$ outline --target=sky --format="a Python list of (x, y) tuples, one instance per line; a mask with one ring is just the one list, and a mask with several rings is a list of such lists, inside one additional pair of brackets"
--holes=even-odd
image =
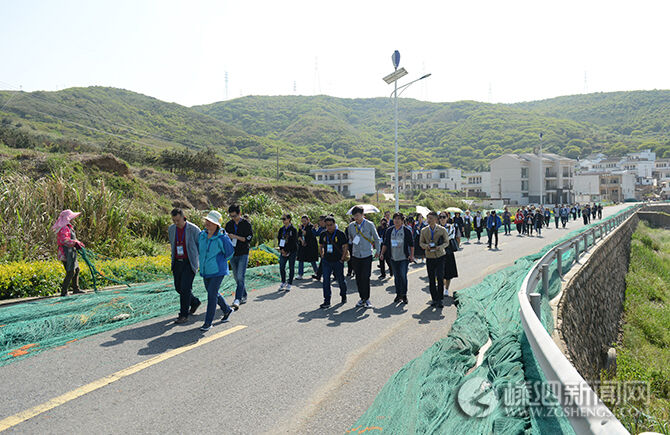
[(647, 89), (670, 89), (667, 19), (670, 14), (670, 2), (664, 1), (440, 1), (293, 1), (103, 0), (72, 1), (0, 0), (0, 89), (44, 90), (51, 91), (72, 87), (97, 85), (123, 88), (187, 106), (203, 104), (250, 95), (308, 95), (323, 94), (347, 98), (389, 97), (393, 88), (381, 79), (393, 71), (391, 55), (395, 49), (401, 53), (400, 65), (410, 72), (399, 85), (428, 73), (433, 75), (409, 87), (402, 96), (436, 102), (467, 100), (508, 103), (584, 93)]

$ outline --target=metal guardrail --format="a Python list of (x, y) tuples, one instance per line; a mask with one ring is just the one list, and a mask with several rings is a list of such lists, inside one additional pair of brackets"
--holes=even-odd
[[(641, 207), (638, 205), (604, 221), (597, 225), (553, 247), (541, 258), (533, 266), (526, 276), (518, 293), (522, 325), (534, 354), (548, 382), (562, 391), (579, 389), (578, 397), (570, 396), (566, 397), (559, 393), (557, 398), (564, 414), (577, 434), (625, 434), (629, 433), (599, 398), (558, 347), (540, 321), (541, 300), (548, 297), (549, 279), (549, 267), (555, 259), (559, 276), (563, 276), (562, 263), (564, 253), (570, 248), (574, 249), (575, 263), (585, 251), (595, 244), (597, 239), (602, 239), (632, 216)], [(536, 290), (542, 282), (541, 293)], [(591, 402), (583, 403), (584, 399)], [(589, 239), (593, 242), (589, 246)]]

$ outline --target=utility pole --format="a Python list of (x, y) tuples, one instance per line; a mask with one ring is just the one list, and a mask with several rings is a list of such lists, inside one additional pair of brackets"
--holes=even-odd
[(279, 146), (277, 143), (277, 147), (276, 164), (276, 175), (278, 181), (279, 179)]

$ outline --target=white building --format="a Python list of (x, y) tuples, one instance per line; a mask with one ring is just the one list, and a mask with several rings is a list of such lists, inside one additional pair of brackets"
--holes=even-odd
[(601, 201), (600, 192), (600, 177), (599, 173), (587, 172), (582, 172), (574, 175), (574, 180), (573, 189), (575, 197), (574, 201), (578, 203), (588, 203)]
[(613, 172), (602, 174), (600, 178), (600, 193), (602, 199), (617, 202), (621, 202), (635, 199), (635, 190), (636, 174), (628, 171), (616, 171), (618, 172)]
[(573, 201), (573, 176), (576, 164), (575, 160), (549, 153), (543, 153), (541, 158), (536, 154), (527, 153), (523, 154), (505, 154), (490, 162), (491, 174), (491, 198), (500, 199), (511, 205), (525, 205), (533, 203), (539, 203), (542, 199), (545, 204), (568, 203)]
[(491, 193), (491, 172), (471, 172), (463, 174), (462, 189), (466, 196), (490, 197)]
[(375, 168), (360, 168), (344, 167), (342, 168), (316, 169), (310, 170), (310, 174), (314, 175), (314, 183), (332, 186), (337, 192), (346, 197), (354, 197), (359, 199), (366, 194), (372, 194), (376, 192), (375, 175)]
[[(447, 168), (449, 169), (427, 169), (411, 170), (409, 173), (405, 172), (399, 172), (399, 176), (400, 182), (399, 187), (399, 191), (416, 191), (430, 189), (438, 189), (460, 191), (462, 187), (462, 177), (460, 169)], [(394, 173), (390, 173), (391, 186), (395, 186), (395, 177)]]
[(627, 153), (627, 158), (633, 160), (643, 160), (652, 161), (652, 162), (656, 160), (656, 153), (652, 151), (650, 150), (652, 149), (646, 149), (637, 152), (631, 153)]
[(656, 159), (654, 166), (654, 170), (652, 175), (655, 179), (660, 180), (670, 178), (670, 159)]
[(602, 153), (595, 153), (590, 155), (585, 158), (578, 161), (578, 169), (584, 171), (589, 171), (593, 169), (593, 165), (598, 163), (608, 157)]
[(582, 172), (574, 176), (574, 190), (576, 202), (597, 202), (605, 200), (616, 202), (621, 202), (635, 199), (635, 192), (636, 174), (630, 171), (605, 171), (603, 172)]

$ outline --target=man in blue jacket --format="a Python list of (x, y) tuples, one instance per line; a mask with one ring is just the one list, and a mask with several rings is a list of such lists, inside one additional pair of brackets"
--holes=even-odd
[(406, 226), (404, 226), (404, 214), (397, 212), (393, 216), (393, 225), (386, 230), (383, 236), (383, 242), (380, 256), (380, 260), (384, 261), (386, 257), (390, 258), (391, 266), (393, 272), (396, 295), (394, 303), (402, 302), (407, 305), (408, 301), (407, 297), (408, 283), (407, 275), (409, 263), (414, 261), (414, 243), (412, 231)]
[(201, 303), (199, 299), (193, 295), (192, 290), (193, 281), (198, 270), (199, 262), (198, 238), (201, 231), (199, 227), (192, 223), (187, 221), (181, 209), (176, 207), (171, 213), (173, 224), (168, 229), (168, 235), (171, 247), (171, 269), (173, 274), (175, 290), (180, 294), (180, 311), (175, 323), (181, 324), (187, 322), (189, 314), (194, 314)]
[(497, 215), (495, 210), (492, 210), (490, 215), (488, 216), (486, 224), (488, 236), (488, 248), (491, 249), (492, 241), (494, 235), (495, 237), (495, 247), (497, 250), (498, 244), (498, 231), (502, 224), (500, 217)]

